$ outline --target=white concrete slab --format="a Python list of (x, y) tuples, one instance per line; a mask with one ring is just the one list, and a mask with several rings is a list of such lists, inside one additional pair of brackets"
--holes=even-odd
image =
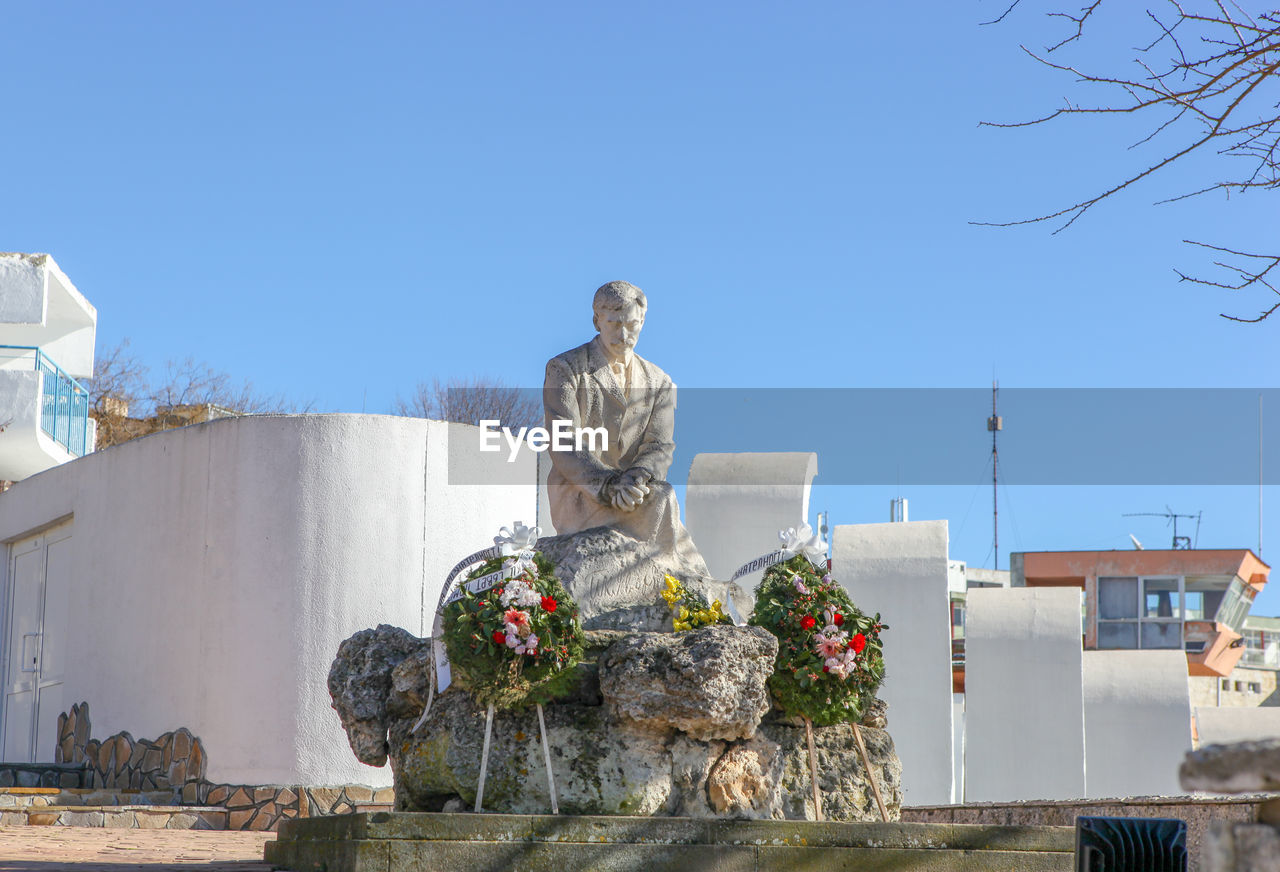
[[(740, 566), (779, 547), (779, 530), (800, 526), (808, 521), (809, 501), (812, 482), (817, 473), (817, 454), (809, 452), (778, 452), (774, 453), (700, 453), (693, 458), (687, 486), (685, 509), (686, 527), (715, 578), (728, 580)], [(739, 582), (746, 590), (753, 590), (764, 576), (761, 571), (743, 577)]]
[(859, 608), (869, 614), (879, 612), (889, 628), (882, 636), (886, 663), (886, 678), (879, 695), (889, 704), (888, 725), (903, 766), (903, 805), (934, 805), (954, 801), (950, 628), (948, 589), (948, 530), (946, 521), (911, 522), (836, 526), (832, 535), (832, 573), (846, 588)]
[(966, 636), (966, 669), (965, 802), (1082, 798), (1086, 796), (1080, 590), (1065, 588), (970, 589), (967, 595)]
[(1087, 796), (1093, 798), (1181, 794), (1177, 770), (1185, 753), (1192, 748), (1190, 705), (1186, 655), (1179, 650), (1111, 650), (1083, 652), (1083, 690), (1085, 711)]
[(1266, 739), (1280, 738), (1280, 707), (1199, 707), (1194, 710), (1200, 746)]

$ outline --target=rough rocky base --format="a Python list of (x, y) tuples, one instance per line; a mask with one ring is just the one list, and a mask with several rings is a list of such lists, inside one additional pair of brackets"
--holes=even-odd
[[(679, 634), (588, 633), (589, 660), (580, 665), (576, 689), (568, 698), (543, 707), (560, 810), (570, 814), (793, 820), (815, 820), (804, 725), (769, 711), (766, 683), (776, 652), (776, 640), (761, 629), (720, 626)], [(416, 734), (410, 732), (425, 704), (432, 675), (425, 641), (418, 651), (404, 658), (391, 670), (389, 694), (382, 709), (396, 784), (397, 811), (458, 811), (474, 807), (484, 739), (485, 711), (455, 687), (437, 696), (427, 719)], [(488, 810), (532, 815), (550, 811), (549, 787), (535, 708), (498, 713), (494, 719), (483, 806)], [(814, 729), (823, 815), (837, 822), (881, 819), (850, 724)], [(901, 768), (880, 707), (866, 717), (862, 730), (875, 778), (892, 820), (901, 812)], [(372, 722), (343, 715), (347, 697), (335, 693), (335, 707), (353, 727), (353, 747), (369, 752)], [(362, 637), (364, 644), (377, 644), (381, 635), (398, 648), (404, 641), (390, 627)], [(381, 657), (344, 642), (344, 655), (362, 663), (377, 662)], [(361, 688), (342, 685), (355, 701), (369, 702)], [(333, 674), (350, 675), (352, 670), (335, 662)]]

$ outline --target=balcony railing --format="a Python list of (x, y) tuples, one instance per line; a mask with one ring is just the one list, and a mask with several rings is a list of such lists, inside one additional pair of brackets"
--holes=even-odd
[(43, 394), (40, 412), (40, 426), (52, 439), (74, 456), (83, 456), (87, 449), (88, 427), (88, 392), (37, 347), (0, 345), (0, 359), (32, 360), (34, 369), (43, 374)]
[(1273, 669), (1280, 669), (1280, 649), (1269, 645), (1266, 649), (1246, 648), (1238, 665), (1268, 668)]

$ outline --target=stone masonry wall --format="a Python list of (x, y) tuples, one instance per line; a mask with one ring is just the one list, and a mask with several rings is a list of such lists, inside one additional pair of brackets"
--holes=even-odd
[(154, 741), (136, 740), (126, 731), (100, 741), (90, 738), (91, 726), (87, 701), (73, 706), (70, 712), (58, 716), (58, 742), (55, 752), (55, 763), (88, 764), (91, 783), (84, 786), (151, 791), (171, 789), (180, 793), (187, 783), (203, 781), (206, 768), (205, 752), (201, 741), (185, 728), (166, 733)]
[[(359, 785), (324, 787), (304, 785), (251, 785), (217, 784), (206, 781), (207, 757), (202, 741), (184, 727), (167, 733), (155, 740), (136, 740), (126, 731), (102, 740), (92, 740), (88, 702), (81, 702), (59, 717), (55, 763), (85, 765), (84, 787), (152, 792), (171, 790), (175, 804), (227, 808), (227, 829), (274, 830), (283, 819), (339, 814), (379, 806), (392, 807), (394, 788), (375, 789)], [(54, 771), (53, 779), (66, 769)], [(43, 786), (63, 786), (55, 782)]]

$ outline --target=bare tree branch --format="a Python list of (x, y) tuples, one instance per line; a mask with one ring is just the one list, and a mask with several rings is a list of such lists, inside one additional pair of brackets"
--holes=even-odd
[(541, 425), (543, 416), (541, 403), (536, 391), (524, 390), (506, 385), (499, 380), (483, 377), (474, 377), (467, 379), (452, 378), (445, 383), (435, 378), (430, 385), (420, 381), (407, 400), (397, 398), (394, 407), (395, 414), (478, 425), (480, 420), (499, 420), (503, 426), (515, 428)]
[[(1243, 159), (1242, 171), (1228, 171), (1208, 182), (1156, 202), (1163, 205), (1220, 190), (1227, 194), (1280, 188), (1280, 10), (1251, 15), (1224, 0), (1201, 0), (1198, 10), (1182, 0), (1167, 0), (1169, 19), (1145, 10), (1157, 33), (1129, 59), (1143, 70), (1140, 77), (1107, 75), (1083, 71), (1074, 65), (1048, 60), (1048, 54), (1085, 38), (1086, 28), (1103, 4), (1095, 0), (1074, 13), (1053, 10), (1048, 16), (1071, 22), (1067, 35), (1040, 55), (1023, 46), (1023, 50), (1040, 64), (1074, 77), (1077, 86), (1095, 86), (1112, 95), (1090, 106), (1072, 102), (1048, 114), (1023, 122), (983, 122), (984, 126), (1008, 128), (1028, 127), (1074, 115), (1153, 115), (1151, 131), (1128, 148), (1133, 150), (1149, 145), (1158, 137), (1177, 140), (1169, 149), (1094, 194), (1054, 210), (1021, 220), (970, 222), (978, 225), (1004, 227), (1062, 220), (1053, 233), (1061, 232), (1094, 207), (1198, 152), (1212, 152), (1222, 158)], [(1178, 273), (1181, 280), (1232, 291), (1253, 288), (1275, 291), (1267, 276), (1275, 265), (1274, 257), (1185, 240), (1193, 245), (1264, 263), (1260, 270), (1214, 262), (1233, 276), (1227, 283)], [(1266, 309), (1258, 318), (1222, 317), (1251, 324), (1266, 319), (1279, 305)], [(1149, 61), (1146, 56), (1162, 49), (1170, 53), (1163, 61)], [(1005, 18), (1022, 0), (1016, 0), (997, 21)]]

